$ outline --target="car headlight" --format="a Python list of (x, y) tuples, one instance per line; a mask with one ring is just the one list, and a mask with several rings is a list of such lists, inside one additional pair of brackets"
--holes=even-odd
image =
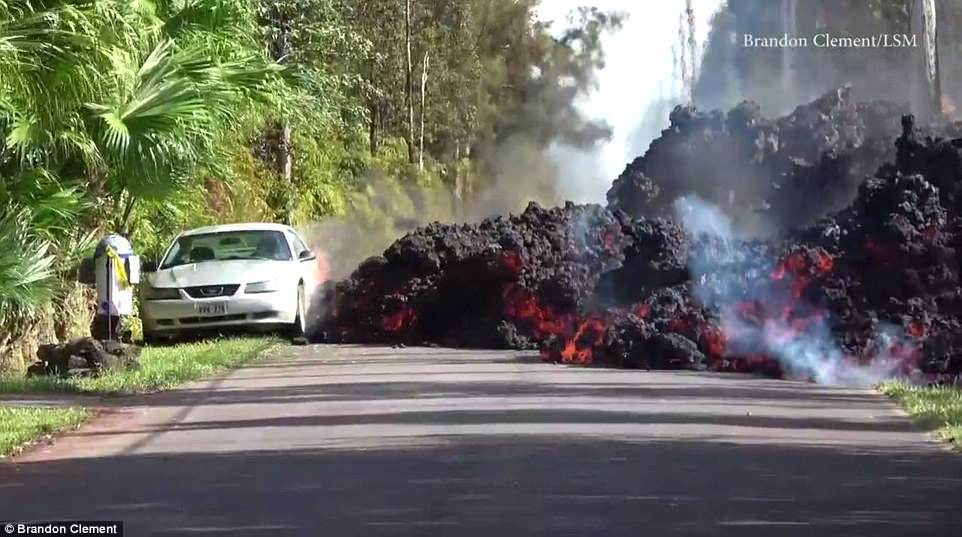
[(268, 293), (278, 291), (281, 287), (281, 280), (269, 280), (265, 281), (248, 283), (245, 287), (245, 294)]
[(165, 300), (180, 299), (181, 297), (178, 288), (159, 288), (147, 286), (144, 288), (143, 295), (145, 300)]

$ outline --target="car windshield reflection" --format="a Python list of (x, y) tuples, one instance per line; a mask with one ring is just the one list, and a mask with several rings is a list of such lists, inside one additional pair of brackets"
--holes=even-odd
[(174, 244), (161, 266), (161, 270), (194, 263), (235, 260), (263, 260), (286, 261), (292, 260), (292, 254), (282, 232), (269, 230), (255, 230), (251, 231), (235, 231), (181, 236)]

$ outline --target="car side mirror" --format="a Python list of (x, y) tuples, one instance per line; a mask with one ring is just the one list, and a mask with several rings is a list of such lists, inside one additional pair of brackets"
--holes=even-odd
[(299, 261), (303, 261), (312, 260), (316, 259), (316, 254), (310, 250), (302, 250), (299, 255)]
[(140, 268), (141, 272), (148, 273), (152, 273), (157, 271), (157, 262), (153, 260), (143, 260)]

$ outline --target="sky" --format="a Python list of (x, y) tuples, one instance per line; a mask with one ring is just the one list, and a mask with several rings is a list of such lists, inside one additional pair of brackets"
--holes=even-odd
[[(542, 0), (537, 12), (542, 21), (555, 21), (551, 28), (559, 33), (564, 30), (567, 14), (583, 5), (592, 5), (606, 11), (619, 11), (628, 15), (620, 31), (603, 37), (606, 65), (598, 75), (598, 89), (579, 101), (578, 106), (588, 117), (605, 120), (613, 130), (612, 139), (594, 151), (586, 152), (569, 147), (555, 146), (552, 153), (561, 169), (566, 193), (574, 202), (603, 202), (605, 193), (613, 180), (636, 155), (631, 152), (630, 136), (638, 126), (647, 104), (661, 95), (670, 95), (672, 86), (672, 46), (678, 42), (679, 15), (685, 9), (685, 0)], [(700, 48), (706, 40), (709, 29), (708, 22), (724, 0), (693, 0), (693, 6), (696, 16), (696, 39)]]

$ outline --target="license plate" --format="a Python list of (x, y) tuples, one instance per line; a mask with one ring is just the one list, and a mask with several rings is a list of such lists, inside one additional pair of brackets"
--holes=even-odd
[(198, 315), (205, 316), (225, 315), (227, 312), (227, 302), (216, 302), (212, 303), (196, 304), (195, 311)]

